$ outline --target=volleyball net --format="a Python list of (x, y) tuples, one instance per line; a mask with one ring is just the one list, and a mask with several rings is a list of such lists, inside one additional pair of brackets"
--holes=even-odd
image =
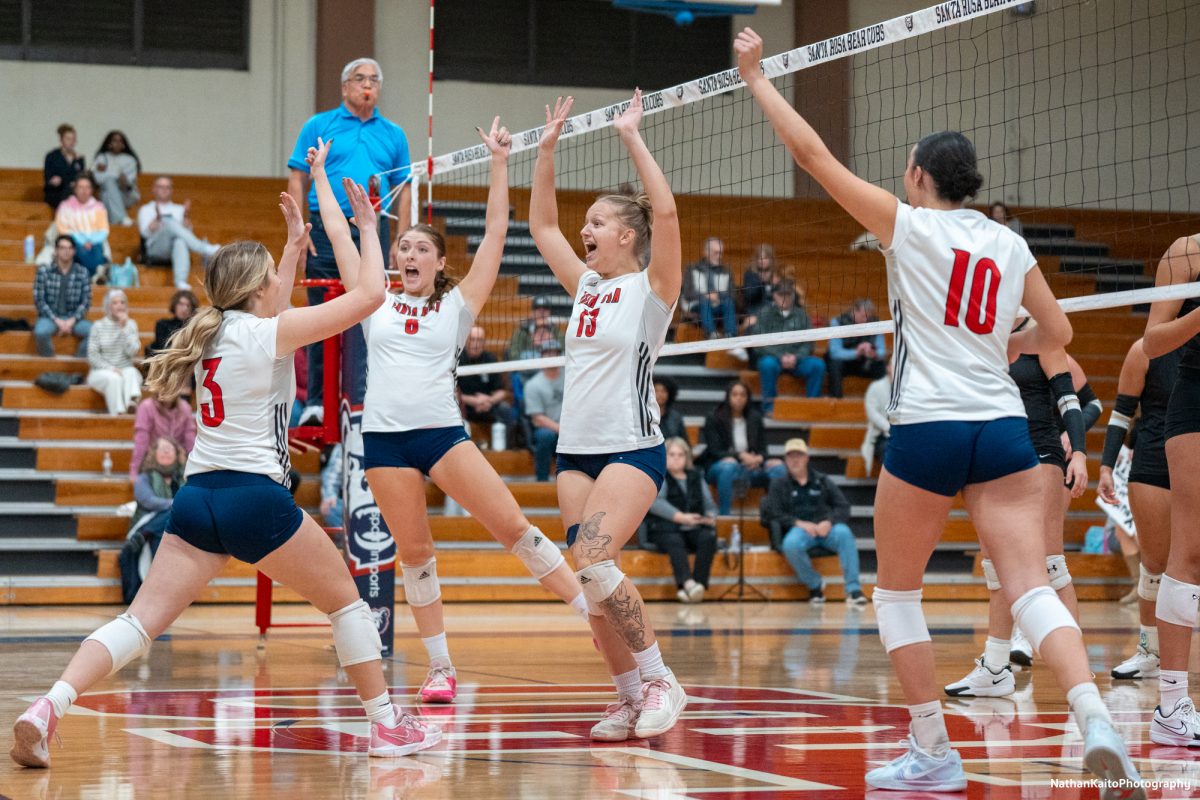
[[(1158, 259), (1174, 239), (1200, 230), (1200, 102), (1200, 62), (1188, 55), (1188, 46), (1200, 44), (1200, 7), (1185, 0), (1042, 0), (1032, 15), (1017, 12), (1029, 5), (1006, 0), (953, 0), (763, 58), (764, 72), (859, 176), (904, 198), (902, 175), (909, 150), (925, 133), (959, 129), (974, 142), (985, 183), (974, 204), (986, 213), (993, 201), (1005, 203), (1066, 310), (1120, 313), (1159, 297), (1197, 294), (1192, 286), (1152, 290)], [(735, 68), (644, 94), (643, 136), (677, 195), (686, 265), (708, 256), (725, 267), (730, 279), (704, 277), (703, 291), (685, 290), (666, 355), (753, 346), (764, 340), (728, 338), (756, 333), (755, 319), (781, 279), (791, 280), (813, 329), (774, 336), (787, 341), (831, 339), (830, 323), (863, 298), (887, 318), (885, 263), (868, 235), (798, 169), (743, 85)], [(491, 350), (505, 359), (533, 356), (547, 333), (528, 328), (534, 304), (550, 308), (552, 330), (566, 322), (572, 304), (534, 247), (526, 222), (540, 126), (519, 130), (532, 120), (503, 120), (515, 133), (510, 165), (512, 216), (499, 281), (480, 318)], [(639, 184), (631, 163), (611, 126), (628, 97), (603, 108), (581, 111), (569, 120), (556, 151), (560, 225), (583, 257), (577, 230), (597, 194)], [(422, 199), (431, 181), (432, 219), (447, 233), (449, 270), (463, 274), (482, 236), (489, 165), (486, 148), (476, 145), (413, 166)], [(891, 330), (886, 319), (867, 328), (839, 329), (838, 336)], [(535, 344), (534, 351), (509, 348), (516, 341)], [(539, 362), (501, 365), (500, 369), (531, 368)]]

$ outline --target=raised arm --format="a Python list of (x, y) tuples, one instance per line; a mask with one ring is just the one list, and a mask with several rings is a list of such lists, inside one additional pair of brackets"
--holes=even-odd
[(508, 228), (509, 217), (508, 158), (511, 146), (511, 135), (496, 116), (488, 133), (476, 128), (485, 145), (491, 153), (491, 174), (486, 213), (484, 234), (467, 274), (459, 284), (459, 288), (473, 315), (477, 316), (482, 309), (493, 289), (499, 270)]
[(679, 218), (673, 194), (663, 172), (641, 137), (638, 129), (643, 113), (641, 89), (636, 89), (630, 105), (614, 122), (614, 127), (634, 164), (652, 207), (653, 217), (653, 235), (651, 239), (651, 255), (647, 271), (651, 287), (655, 294), (669, 306), (674, 304), (679, 296), (682, 283), (682, 263)]
[(859, 178), (834, 157), (817, 133), (796, 111), (763, 74), (760, 63), (762, 56), (762, 40), (751, 28), (745, 28), (736, 37), (734, 45), (741, 76), (797, 164), (812, 176), (841, 207), (877, 238), (884, 249), (892, 245), (898, 199), (885, 190)]
[[(1200, 331), (1200, 309), (1196, 309), (1182, 317), (1178, 316), (1183, 300), (1169, 300), (1152, 303), (1142, 344), (1147, 358), (1155, 358), (1176, 350)], [(1200, 270), (1200, 247), (1192, 236), (1178, 238), (1163, 255), (1157, 268), (1156, 287), (1186, 283), (1195, 279), (1196, 272)]]
[(311, 225), (304, 222), (301, 210), (289, 192), (282, 192), (280, 196), (280, 208), (283, 213), (288, 230), (288, 239), (277, 266), (277, 271), (281, 284), (281, 291), (277, 301), (276, 314), (281, 313), (289, 307), (292, 289), (299, 264), (307, 257), (307, 246)]
[(361, 255), (361, 266), (358, 283), (346, 293), (324, 304), (289, 309), (280, 314), (276, 337), (277, 357), (288, 355), (300, 347), (332, 336), (359, 322), (378, 308), (385, 300), (385, 278), (382, 252), (377, 230), (377, 217), (365, 190), (347, 179), (345, 188), (360, 231)]
[[(306, 158), (316, 191), (321, 219), (333, 250), (341, 279), (347, 291), (353, 288), (358, 279), (360, 255), (354, 244), (349, 225), (332, 190), (324, 166), (332, 142), (317, 138), (318, 146), (308, 150)], [(351, 179), (343, 179), (347, 189)]]
[(558, 97), (553, 113), (546, 105), (546, 122), (538, 146), (538, 155), (534, 170), (530, 203), (530, 231), (538, 250), (569, 295), (575, 295), (579, 279), (587, 269), (559, 229), (557, 203), (555, 191), (554, 148), (573, 103), (573, 97)]

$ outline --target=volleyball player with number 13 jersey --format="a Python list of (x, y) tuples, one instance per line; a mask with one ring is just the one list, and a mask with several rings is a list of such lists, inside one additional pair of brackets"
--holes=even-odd
[[(873, 788), (914, 791), (965, 791), (967, 782), (960, 757), (950, 746), (936, 684), (933, 647), (920, 603), (924, 569), (945, 525), (955, 495), (961, 491), (980, 540), (987, 546), (1013, 616), (1063, 687), (1085, 742), (1083, 763), (1103, 781), (1102, 798), (1145, 798), (1136, 773), (1093, 681), (1078, 625), (1048, 583), (1041, 537), (1042, 486), (1020, 396), (1008, 375), (1009, 353), (1038, 353), (1067, 345), (1072, 329), (1022, 240), (964, 205), (981, 187), (973, 146), (960, 132), (927, 135), (911, 150), (903, 178), (909, 206), (885, 190), (859, 178), (836, 159), (814, 131), (762, 73), (762, 38), (746, 27), (734, 41), (740, 75), (794, 158), (844, 209), (878, 239), (887, 262), (891, 308), (896, 329), (890, 441), (874, 502), (878, 578), (873, 600), (882, 641), (897, 673), (912, 719), (903, 755), (865, 775)], [(1022, 304), (1038, 323), (1031, 331), (1009, 334)]]

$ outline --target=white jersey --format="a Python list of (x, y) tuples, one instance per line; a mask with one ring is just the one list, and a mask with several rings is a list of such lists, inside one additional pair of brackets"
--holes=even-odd
[(431, 307), (426, 298), (389, 293), (384, 304), (362, 323), (367, 345), (367, 378), (362, 427), (363, 432), (393, 432), (464, 425), (455, 394), (456, 370), (459, 357), (474, 321), (474, 316), (457, 286)]
[(291, 353), (277, 357), (276, 348), (278, 317), (260, 318), (245, 311), (225, 311), (217, 333), (195, 368), (197, 436), (185, 470), (187, 476), (215, 470), (228, 470), (265, 475), (286, 486), (290, 465), (287, 436), (289, 416), (295, 395), (294, 359)]
[(664, 441), (659, 427), (660, 415), (653, 388), (652, 371), (667, 332), (674, 310), (653, 293), (645, 270), (604, 280), (595, 271), (587, 270), (580, 280), (565, 340), (565, 386), (557, 451), (570, 454), (612, 453), (651, 447)]
[(882, 251), (886, 258), (890, 304), (896, 331), (893, 353), (893, 382), (888, 412), (892, 424), (961, 420), (967, 421), (1026, 416), (1019, 393), (1008, 373), (1007, 342), (1022, 300), (1026, 273), (1037, 265), (1024, 239), (976, 210), (915, 209), (899, 203), (892, 246)]

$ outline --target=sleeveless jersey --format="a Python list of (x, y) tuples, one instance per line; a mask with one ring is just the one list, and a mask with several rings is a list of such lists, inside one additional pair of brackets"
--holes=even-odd
[(1026, 416), (1016, 386), (1008, 374), (1007, 342), (1023, 296), (1025, 274), (1037, 264), (1023, 238), (972, 209), (943, 210), (912, 208), (899, 202), (892, 245), (885, 251), (890, 305), (895, 327), (892, 394), (888, 410), (892, 424), (958, 420), (975, 421)]
[(589, 269), (580, 279), (565, 340), (565, 386), (557, 451), (569, 454), (611, 453), (651, 447), (665, 441), (659, 428), (660, 412), (654, 395), (652, 372), (674, 311), (653, 293), (646, 271), (627, 274), (605, 280)]
[[(1179, 368), (1187, 370), (1192, 377), (1200, 379), (1200, 334), (1197, 334), (1184, 343), (1180, 349), (1181, 353)], [(1200, 307), (1200, 298), (1192, 297), (1184, 300), (1176, 317), (1182, 317)], [(1200, 245), (1200, 234), (1192, 238)], [(1196, 281), (1200, 281), (1199, 276)]]
[(1036, 355), (1023, 354), (1009, 366), (1009, 374), (1017, 386), (1028, 420), (1030, 436), (1036, 449), (1045, 446), (1061, 446), (1061, 436), (1063, 425), (1049, 381)]
[(287, 440), (288, 422), (295, 391), (294, 360), (291, 353), (277, 358), (276, 341), (278, 317), (259, 318), (246, 311), (225, 311), (217, 333), (195, 368), (197, 436), (185, 470), (187, 476), (209, 471), (228, 470), (265, 475), (286, 486), (290, 463)]
[(418, 429), (463, 426), (463, 421), (455, 395), (456, 367), (474, 318), (457, 286), (430, 307), (426, 298), (389, 293), (383, 305), (362, 322), (367, 348), (367, 378), (362, 427), (363, 432), (398, 432)]
[(1165, 423), (1170, 397), (1178, 377), (1183, 348), (1179, 348), (1164, 355), (1150, 360), (1146, 374), (1142, 393), (1139, 399), (1141, 416), (1138, 425), (1137, 446), (1134, 453), (1135, 460), (1141, 454), (1158, 454), (1152, 463), (1161, 463), (1161, 468), (1165, 469)]

